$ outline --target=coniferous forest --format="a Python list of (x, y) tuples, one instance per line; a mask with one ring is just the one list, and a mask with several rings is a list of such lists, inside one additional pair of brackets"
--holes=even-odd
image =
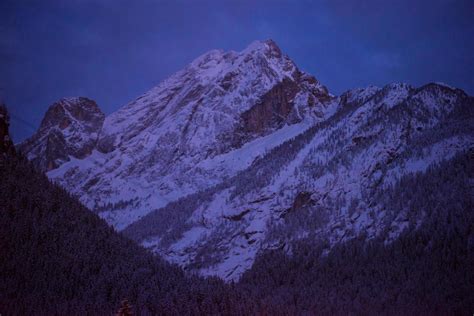
[[(403, 207), (426, 206), (416, 211), (426, 212), (427, 220), (416, 230), (407, 229), (397, 240), (388, 244), (381, 239), (368, 241), (361, 237), (335, 247), (328, 253), (326, 245), (303, 240), (294, 247), (290, 256), (282, 250), (275, 250), (262, 254), (251, 269), (244, 274), (240, 282), (227, 284), (216, 278), (204, 278), (188, 275), (179, 268), (165, 262), (119, 234), (60, 187), (52, 183), (21, 156), (1, 157), (1, 206), (0, 240), (2, 259), (0, 263), (0, 311), (6, 315), (82, 315), (86, 314), (109, 315), (118, 310), (122, 301), (127, 298), (133, 312), (138, 315), (231, 314), (235, 315), (352, 314), (468, 314), (474, 309), (474, 246), (472, 188), (469, 178), (473, 173), (472, 154), (466, 153), (431, 169), (426, 174), (415, 174), (402, 180), (401, 184), (388, 193), (386, 203), (394, 203), (394, 199), (402, 195), (406, 198)], [(422, 201), (409, 199), (410, 195), (421, 197)], [(426, 190), (425, 194), (418, 194), (416, 190)]]

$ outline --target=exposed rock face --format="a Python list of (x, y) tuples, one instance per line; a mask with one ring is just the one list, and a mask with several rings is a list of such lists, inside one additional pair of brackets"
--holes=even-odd
[(20, 150), (26, 154), (30, 160), (34, 162), (41, 170), (49, 171), (59, 167), (64, 163), (70, 160), (70, 156), (78, 159), (82, 159), (90, 155), (96, 144), (105, 116), (94, 101), (83, 97), (76, 98), (66, 98), (62, 99), (50, 106), (41, 123), (39, 130), (31, 138), (20, 144)]
[[(301, 121), (303, 119), (296, 116), (294, 112), (294, 99), (297, 93), (301, 91), (299, 85), (291, 79), (286, 78), (273, 87), (258, 100), (256, 104), (246, 111), (241, 116), (241, 122), (235, 132), (236, 146), (239, 147), (252, 138), (256, 136), (261, 136), (274, 130), (280, 128), (285, 124), (293, 124)], [(293, 112), (292, 116), (289, 115)]]
[(304, 118), (305, 114), (302, 115), (295, 106), (297, 94), (301, 93), (307, 96), (306, 106), (310, 108), (315, 107), (313, 114), (320, 117), (324, 116), (325, 104), (331, 101), (332, 97), (324, 86), (323, 86), (313, 77), (296, 70), (292, 77), (287, 77), (275, 85), (266, 93), (248, 110), (241, 114), (241, 122), (235, 132), (237, 146), (241, 145), (253, 137), (267, 134), (287, 124), (289, 125), (301, 122)]

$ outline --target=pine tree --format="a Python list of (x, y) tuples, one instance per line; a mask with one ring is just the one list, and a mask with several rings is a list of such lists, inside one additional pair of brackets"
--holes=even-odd
[(119, 310), (116, 315), (119, 316), (133, 316), (132, 309), (131, 305), (129, 304), (128, 300), (124, 299), (121, 304), (121, 306)]
[(9, 130), (9, 115), (6, 106), (0, 103), (0, 154), (14, 155), (15, 154), (15, 150), (13, 142), (10, 137)]

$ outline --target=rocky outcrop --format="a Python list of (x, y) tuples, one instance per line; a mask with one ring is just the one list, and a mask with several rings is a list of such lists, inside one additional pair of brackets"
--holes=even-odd
[[(294, 124), (299, 122), (304, 118), (297, 114), (295, 107), (295, 97), (302, 91), (308, 88), (305, 84), (310, 85), (320, 85), (314, 77), (305, 75), (304, 76), (299, 74), (296, 80), (289, 78), (285, 78), (274, 86), (257, 101), (255, 105), (241, 115), (241, 120), (240, 135), (261, 135), (282, 127), (285, 124)], [(331, 97), (325, 87), (323, 85), (318, 89), (312, 89), (307, 91), (307, 107), (314, 107), (317, 103), (322, 104), (330, 101)]]
[[(250, 140), (256, 137), (266, 135), (284, 126), (299, 123), (306, 117), (313, 115), (317, 117), (324, 116), (325, 107), (335, 98), (329, 94), (326, 87), (320, 84), (316, 78), (302, 72), (296, 68), (293, 73), (276, 84), (267, 92), (260, 97), (251, 108), (241, 114), (239, 124), (233, 133), (233, 147), (238, 148)], [(301, 109), (295, 105), (305, 104), (305, 108)], [(280, 56), (279, 50), (273, 54)]]
[(49, 171), (57, 168), (72, 158), (83, 159), (89, 155), (96, 146), (98, 136), (105, 118), (105, 116), (94, 101), (83, 97), (76, 98), (66, 98), (62, 99), (50, 106), (44, 117), (38, 130), (32, 137), (20, 144), (20, 150), (27, 155), (30, 160), (39, 168), (44, 171)]
[(242, 132), (246, 134), (255, 134), (260, 135), (267, 131), (279, 128), (285, 123), (295, 123), (299, 120), (295, 118), (291, 121), (290, 114), (294, 108), (294, 99), (296, 95), (301, 89), (296, 82), (286, 77), (284, 80), (278, 83), (262, 96), (260, 100), (251, 108), (242, 114)]

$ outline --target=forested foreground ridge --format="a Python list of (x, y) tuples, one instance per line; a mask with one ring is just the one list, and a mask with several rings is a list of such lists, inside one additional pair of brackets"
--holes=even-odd
[(123, 299), (128, 299), (135, 315), (166, 315), (227, 314), (231, 315), (366, 314), (471, 314), (474, 309), (474, 284), (473, 175), (472, 150), (432, 167), (425, 174), (418, 173), (405, 177), (386, 194), (386, 206), (409, 208), (413, 212), (423, 212), (425, 220), (421, 223), (414, 222), (393, 242), (387, 243), (384, 238), (367, 240), (363, 236), (334, 247), (329, 251), (325, 243), (317, 243), (309, 237), (290, 249), (283, 248), (261, 254), (251, 269), (245, 273), (239, 283), (226, 284), (215, 278), (206, 279), (188, 275), (179, 268), (169, 264), (117, 233), (76, 199), (36, 170), (26, 158), (2, 155), (0, 171), (0, 244), (2, 256), (0, 262), (0, 313), (7, 315), (77, 315), (81, 314), (110, 315), (118, 310)]
[(217, 279), (203, 279), (184, 275), (183, 270), (169, 264), (118, 234), (96, 215), (88, 210), (72, 196), (60, 187), (51, 183), (43, 174), (36, 172), (32, 165), (25, 157), (6, 159), (2, 158), (0, 198), (1, 208), (0, 241), (2, 257), (0, 261), (0, 312), (4, 315), (110, 315), (118, 309), (123, 298), (127, 298), (133, 307), (133, 311), (138, 315), (161, 314), (213, 314), (231, 311), (239, 315), (238, 307), (249, 305), (237, 295), (231, 295), (231, 288)]

